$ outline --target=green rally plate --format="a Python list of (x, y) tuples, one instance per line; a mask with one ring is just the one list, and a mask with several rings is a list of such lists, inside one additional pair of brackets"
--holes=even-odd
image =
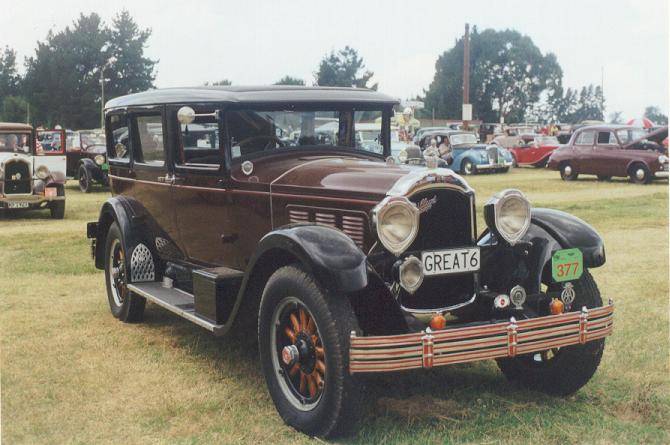
[(580, 250), (576, 248), (566, 249), (556, 251), (552, 257), (552, 276), (555, 282), (560, 282), (571, 281), (579, 279), (583, 272), (583, 256)]
[(101, 169), (104, 171), (108, 171), (109, 169), (109, 164), (107, 163), (105, 163), (101, 165)]

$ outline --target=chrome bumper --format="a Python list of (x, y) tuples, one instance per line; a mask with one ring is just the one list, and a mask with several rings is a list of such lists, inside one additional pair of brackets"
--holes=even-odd
[(0, 208), (8, 207), (10, 202), (27, 202), (32, 207), (39, 205), (46, 202), (59, 201), (65, 200), (65, 196), (59, 196), (47, 197), (43, 195), (0, 195)]
[(475, 169), (478, 170), (482, 170), (499, 169), (512, 166), (513, 164), (510, 162), (503, 162), (505, 163), (491, 164), (485, 164), (475, 165)]
[(656, 178), (669, 178), (669, 172), (667, 171), (659, 171), (654, 174), (655, 179)]
[(584, 308), (580, 311), (517, 321), (513, 318), (506, 322), (434, 331), (428, 328), (422, 332), (390, 336), (381, 336), (359, 337), (352, 332), (350, 340), (350, 373), (389, 372), (421, 368), (429, 369), (433, 367), (527, 354), (570, 345), (581, 344), (610, 335), (613, 328), (613, 303), (611, 299), (608, 305), (592, 309)]

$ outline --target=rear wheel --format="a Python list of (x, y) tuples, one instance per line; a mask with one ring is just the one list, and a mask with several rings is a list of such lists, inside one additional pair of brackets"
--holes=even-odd
[[(497, 359), (498, 366), (507, 378), (511, 381), (531, 389), (562, 396), (574, 393), (588, 382), (594, 374), (600, 363), (604, 349), (605, 339), (598, 339), (586, 343), (557, 348), (533, 354), (529, 354), (513, 358)], [(574, 311), (584, 306), (591, 308), (602, 306), (602, 302), (599, 290), (591, 274), (585, 271), (581, 278), (574, 285), (575, 297), (572, 307)]]
[(80, 165), (78, 172), (78, 178), (79, 186), (80, 190), (84, 193), (89, 193), (91, 190), (91, 177), (88, 171), (84, 165)]
[(65, 206), (65, 202), (66, 201), (63, 200), (59, 201), (54, 201), (50, 204), (49, 208), (51, 217), (53, 219), (62, 219), (64, 218)]
[(651, 181), (651, 174), (649, 170), (645, 165), (641, 163), (637, 163), (632, 165), (629, 170), (629, 177), (632, 182), (638, 184), (649, 184)]
[(120, 229), (115, 221), (110, 227), (106, 238), (105, 255), (105, 273), (108, 298), (111, 312), (117, 318), (125, 322), (137, 322), (142, 320), (146, 302), (144, 298), (134, 294), (127, 289), (129, 272), (127, 266), (126, 253), (123, 244)]
[(258, 330), (260, 359), (268, 389), (278, 412), (286, 423), (307, 434), (319, 436), (334, 436), (350, 429), (357, 418), (361, 388), (356, 378), (349, 373), (349, 361), (348, 357), (350, 332), (359, 328), (347, 297), (327, 295), (314, 278), (296, 266), (286, 266), (275, 272), (267, 282), (261, 299)]
[(578, 178), (578, 174), (575, 169), (570, 163), (567, 162), (560, 165), (560, 174), (562, 179), (566, 181), (572, 181), (577, 179)]

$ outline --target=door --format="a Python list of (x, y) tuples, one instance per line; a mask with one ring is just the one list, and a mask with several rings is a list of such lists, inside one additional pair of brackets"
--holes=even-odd
[(142, 206), (147, 218), (145, 222), (150, 234), (155, 239), (146, 241), (152, 242), (163, 259), (172, 260), (181, 256), (175, 249), (161, 247), (175, 245), (178, 238), (171, 193), (172, 179), (172, 170), (170, 160), (167, 155), (165, 139), (166, 132), (160, 107), (152, 111), (144, 111), (129, 114), (130, 135), (132, 158), (132, 169), (129, 194)]
[(617, 155), (620, 151), (620, 147), (613, 131), (602, 130), (597, 132), (596, 142), (594, 145), (589, 167), (591, 172), (598, 175), (611, 176), (616, 173)]
[(584, 173), (589, 174), (593, 173), (591, 169), (593, 165), (593, 149), (595, 140), (596, 132), (595, 130), (585, 130), (576, 135), (574, 146), (575, 152), (574, 165), (579, 173)]
[(64, 182), (66, 174), (66, 157), (65, 153), (66, 147), (66, 138), (65, 131), (60, 129), (52, 130), (36, 130), (36, 141), (35, 160), (33, 164), (35, 174), (40, 167), (48, 169), (53, 179), (58, 182)]

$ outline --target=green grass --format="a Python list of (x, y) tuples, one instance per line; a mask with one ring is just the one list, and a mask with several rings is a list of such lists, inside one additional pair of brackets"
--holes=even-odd
[[(275, 411), (264, 384), (252, 341), (216, 337), (152, 305), (148, 305), (144, 324), (120, 324), (109, 312), (102, 273), (93, 267), (84, 223), (95, 219), (107, 192), (83, 195), (71, 184), (68, 188), (65, 220), (50, 220), (47, 212), (30, 212), (0, 220), (0, 302), (2, 410), (2, 443), (180, 443), (307, 443), (316, 441), (285, 426)], [(615, 333), (608, 339), (601, 367), (591, 382), (574, 396), (563, 399), (517, 389), (507, 383), (492, 361), (369, 379), (362, 426), (356, 435), (340, 441), (350, 443), (670, 443), (670, 403), (668, 329), (668, 182), (641, 187), (621, 181), (603, 183), (587, 179), (571, 183), (562, 182), (555, 172), (520, 168), (508, 174), (467, 178), (477, 192), (479, 209), (493, 192), (512, 187), (525, 191), (534, 204), (568, 211), (590, 222), (605, 238), (608, 263), (593, 272), (604, 296), (616, 299)]]

